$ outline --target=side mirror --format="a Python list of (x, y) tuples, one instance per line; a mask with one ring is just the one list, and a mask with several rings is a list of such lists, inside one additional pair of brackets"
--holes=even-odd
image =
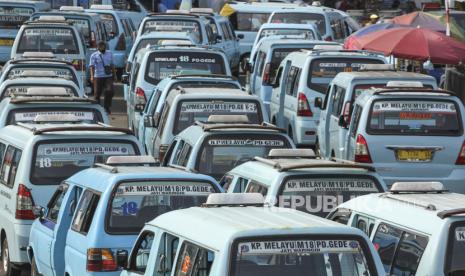
[(121, 80), (121, 81), (123, 84), (127, 84), (127, 86), (130, 82), (130, 78), (129, 74), (123, 74)]
[(239, 34), (238, 33), (237, 38), (242, 39), (244, 39), (244, 34)]
[(41, 206), (34, 206), (33, 209), (33, 215), (34, 213), (35, 217), (37, 217), (41, 219), (45, 216), (45, 208)]
[(144, 126), (147, 127), (154, 127), (154, 120), (153, 116), (146, 114), (148, 115), (144, 116)]
[(316, 108), (323, 109), (323, 101), (321, 97), (316, 97), (315, 100), (314, 105)]
[(116, 253), (116, 262), (118, 267), (126, 268), (128, 263), (128, 251), (126, 250), (118, 250)]

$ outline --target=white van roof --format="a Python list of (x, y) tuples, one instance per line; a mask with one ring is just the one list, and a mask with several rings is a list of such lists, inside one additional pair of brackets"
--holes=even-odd
[[(231, 240), (239, 237), (250, 236), (258, 236), (284, 234), (319, 234), (323, 233), (328, 234), (358, 234), (359, 232), (334, 222), (291, 209), (271, 207), (216, 207), (212, 208), (204, 207), (195, 207), (191, 208), (173, 211), (159, 216), (147, 224), (158, 227), (204, 245), (212, 249), (221, 249), (228, 248)], [(205, 222), (199, 224), (199, 220)], [(195, 231), (191, 228), (195, 225)]]
[(336, 75), (332, 82), (340, 85), (344, 84), (344, 86), (354, 81), (359, 80), (369, 80), (386, 82), (386, 84), (388, 80), (419, 80), (423, 82), (429, 82), (433, 85), (436, 81), (435, 78), (429, 75), (411, 72), (397, 71), (362, 71), (358, 72), (342, 72)]

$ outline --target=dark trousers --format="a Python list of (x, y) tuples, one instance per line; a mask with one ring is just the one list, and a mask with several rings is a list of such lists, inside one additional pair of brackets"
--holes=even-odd
[(103, 77), (101, 78), (94, 78), (94, 96), (96, 101), (100, 104), (100, 98), (103, 93), (104, 97), (104, 103), (103, 105), (105, 110), (108, 112), (110, 111), (113, 95), (113, 77)]

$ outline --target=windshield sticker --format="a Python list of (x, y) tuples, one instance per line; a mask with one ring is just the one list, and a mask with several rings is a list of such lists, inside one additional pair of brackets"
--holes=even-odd
[(280, 147), (284, 146), (284, 141), (280, 140), (263, 140), (241, 139), (213, 139), (208, 141), (208, 144), (212, 146), (257, 146), (276, 147)]
[(285, 185), (284, 192), (337, 192), (341, 191), (360, 192), (379, 192), (373, 181), (366, 179), (297, 179), (288, 181)]
[(40, 152), (38, 150), (38, 155), (54, 155), (52, 156), (61, 155), (127, 155), (131, 151), (132, 147), (131, 145), (102, 145), (96, 144), (98, 145), (73, 145), (75, 146), (67, 145), (45, 145), (39, 148)]
[(273, 254), (290, 254), (301, 253), (305, 254), (312, 253), (332, 253), (351, 252), (355, 253), (359, 252), (359, 244), (357, 241), (345, 240), (286, 240), (282, 241), (273, 241), (251, 242), (247, 242), (239, 243), (238, 248), (238, 253), (242, 255)]
[(457, 241), (461, 241), (461, 242), (465, 241), (465, 231), (458, 231), (457, 229), (456, 234), (456, 239)]
[(185, 56), (173, 57), (155, 57), (154, 60), (156, 62), (174, 62), (193, 63), (216, 63), (216, 59), (214, 58), (207, 58), (191, 57), (187, 55), (183, 55)]
[(436, 102), (415, 102), (376, 102), (373, 106), (374, 112), (379, 111), (418, 111), (439, 112), (446, 112), (455, 113), (456, 111), (454, 103)]
[(233, 112), (252, 113), (257, 113), (257, 105), (253, 103), (183, 103), (181, 108), (181, 112), (187, 112), (191, 113), (198, 112), (204, 112), (225, 111)]
[(72, 76), (70, 71), (66, 69), (54, 69), (42, 68), (44, 69), (38, 68), (27, 68), (23, 69), (14, 69), (9, 72), (8, 77), (11, 78), (15, 77), (20, 76), (25, 72), (36, 72), (40, 71), (47, 72), (54, 72), (56, 76), (63, 77), (70, 77)]
[(29, 17), (30, 16), (18, 15), (10, 14), (12, 15), (0, 15), (0, 21), (3, 22), (22, 22), (26, 21)]
[(93, 120), (94, 116), (93, 112), (68, 111), (36, 111), (38, 112), (33, 112), (15, 113), (15, 120), (18, 122), (35, 120), (34, 119), (39, 115), (54, 116), (61, 115), (65, 116), (70, 114), (80, 120)]
[(171, 195), (194, 196), (205, 196), (215, 192), (212, 186), (208, 184), (181, 184), (159, 185), (148, 183), (146, 184), (138, 184), (136, 185), (132, 184), (120, 185), (117, 190), (117, 195), (132, 196), (136, 196), (143, 195), (141, 196), (152, 195)]
[(44, 29), (32, 28), (30, 29), (26, 29), (25, 31), (25, 35), (28, 36), (71, 36), (71, 31), (68, 29)]

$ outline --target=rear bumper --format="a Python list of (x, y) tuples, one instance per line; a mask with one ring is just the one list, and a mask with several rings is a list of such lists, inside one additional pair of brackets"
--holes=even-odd
[(294, 134), (294, 141), (297, 146), (312, 146), (316, 143), (317, 137), (317, 121), (315, 120), (301, 120), (297, 119), (296, 121), (295, 119)]
[(31, 220), (31, 224), (19, 224), (15, 223), (13, 229), (15, 233), (8, 234), (7, 232), (7, 237), (9, 246), (10, 256), (10, 261), (17, 266), (21, 266), (29, 264), (29, 259), (27, 255), (27, 248), (29, 244), (29, 236), (32, 222)]
[[(445, 188), (452, 192), (461, 193), (465, 193), (465, 168), (461, 169), (454, 169), (450, 175), (446, 177), (420, 177), (416, 176), (408, 177), (383, 176), (382, 172), (377, 171), (380, 174), (389, 189), (395, 182), (429, 182), (433, 181), (440, 182), (445, 186)], [(434, 170), (434, 166), (430, 169)]]

